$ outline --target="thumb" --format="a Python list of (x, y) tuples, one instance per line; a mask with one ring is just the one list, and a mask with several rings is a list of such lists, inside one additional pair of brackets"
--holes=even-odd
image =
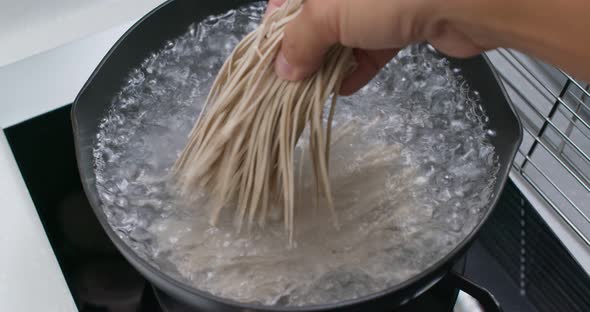
[(306, 0), (301, 11), (286, 27), (281, 50), (276, 60), (276, 71), (279, 77), (286, 80), (301, 80), (313, 73), (321, 64), (327, 51), (336, 43), (353, 48), (360, 48), (368, 50), (384, 50), (404, 47), (410, 43), (422, 40), (421, 35), (423, 22), (430, 13), (424, 4), (431, 1), (418, 0)]

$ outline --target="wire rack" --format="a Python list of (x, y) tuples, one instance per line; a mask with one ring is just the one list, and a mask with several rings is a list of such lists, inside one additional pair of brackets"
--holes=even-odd
[(499, 49), (489, 56), (499, 73), (523, 123), (524, 133), (523, 143), (513, 165), (513, 171), (522, 177), (526, 182), (555, 212), (580, 239), (586, 246), (590, 248), (590, 91), (589, 84), (578, 81), (563, 71), (511, 50)]

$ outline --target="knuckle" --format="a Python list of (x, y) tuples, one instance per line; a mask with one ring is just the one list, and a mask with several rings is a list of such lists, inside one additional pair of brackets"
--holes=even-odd
[(300, 66), (306, 62), (305, 57), (305, 48), (304, 50), (305, 45), (297, 42), (298, 37), (290, 36), (285, 36), (282, 42), (282, 50), (285, 56), (289, 63), (296, 66)]
[(341, 9), (343, 0), (307, 0), (303, 7), (303, 12), (311, 21), (316, 28), (317, 34), (321, 36), (323, 40), (332, 41), (340, 41), (341, 27)]

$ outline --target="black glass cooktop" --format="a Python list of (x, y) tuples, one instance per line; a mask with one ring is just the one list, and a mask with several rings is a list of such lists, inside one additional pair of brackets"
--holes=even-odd
[[(151, 287), (125, 260), (117, 251), (102, 230), (83, 193), (76, 165), (69, 112), (70, 106), (56, 110), (4, 130), (34, 203), (78, 308), (82, 312), (160, 312), (191, 311)], [(509, 182), (494, 213), (465, 257), (465, 276), (494, 294), (506, 312), (590, 311), (590, 279), (579, 266), (514, 185)], [(443, 284), (439, 284), (399, 311), (451, 312), (456, 299), (456, 291)]]
[[(403, 308), (393, 310), (396, 312), (417, 312), (434, 311), (449, 312), (453, 311), (457, 294), (457, 292), (441, 283), (441, 284), (435, 286), (431, 289), (415, 300), (408, 304)], [(155, 290), (156, 299), (162, 312), (199, 312), (173, 299), (162, 291)]]

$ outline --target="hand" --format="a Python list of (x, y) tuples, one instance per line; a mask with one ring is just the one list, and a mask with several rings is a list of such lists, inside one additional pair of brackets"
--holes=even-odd
[[(371, 80), (385, 64), (389, 62), (400, 49), (412, 43), (427, 40), (442, 52), (451, 56), (462, 57), (475, 55), (487, 49), (456, 29), (452, 25), (439, 18), (436, 6), (443, 1), (433, 0), (307, 0), (304, 5), (302, 11), (286, 28), (281, 51), (277, 57), (276, 66), (277, 74), (282, 78), (288, 80), (300, 80), (312, 74), (322, 62), (324, 55), (332, 45), (337, 43), (354, 48), (358, 68), (343, 83), (341, 94), (347, 95), (355, 92)], [(281, 6), (287, 0), (270, 0), (266, 14)]]
[[(496, 47), (513, 48), (551, 63), (586, 81), (590, 81), (590, 46), (584, 38), (590, 28), (590, 19), (586, 16), (590, 10), (590, 0), (569, 0), (564, 2), (556, 0), (335, 0), (306, 0), (300, 14), (287, 25), (281, 51), (276, 59), (276, 72), (282, 78), (288, 80), (300, 80), (314, 72), (323, 61), (324, 55), (331, 46), (337, 43), (354, 48), (358, 67), (344, 82), (341, 92), (345, 96), (356, 91), (373, 78), (381, 68), (402, 48), (410, 44), (427, 41), (441, 52), (453, 57), (468, 57)], [(270, 0), (268, 10), (276, 9), (287, 0)]]

